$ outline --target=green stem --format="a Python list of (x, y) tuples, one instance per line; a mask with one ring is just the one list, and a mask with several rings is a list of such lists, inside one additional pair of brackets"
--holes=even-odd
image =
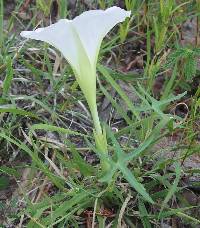
[[(107, 146), (107, 140), (106, 135), (102, 130), (98, 114), (96, 103), (91, 106), (90, 107), (91, 114), (92, 116), (95, 129), (94, 135), (95, 139), (95, 141), (97, 149), (100, 153), (108, 153)], [(108, 171), (110, 167), (109, 163), (104, 159), (101, 158), (101, 163), (102, 173), (104, 173)]]
[(91, 110), (91, 113), (95, 129), (96, 134), (98, 135), (102, 135), (102, 129), (101, 127), (99, 118), (96, 104), (94, 105), (93, 106)]

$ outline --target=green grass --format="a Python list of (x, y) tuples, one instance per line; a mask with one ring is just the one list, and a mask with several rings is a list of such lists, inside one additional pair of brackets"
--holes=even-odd
[[(0, 226), (39, 227), (115, 227), (161, 227), (161, 224), (175, 225), (181, 227), (199, 227), (199, 179), (200, 167), (193, 164), (200, 154), (199, 134), (200, 106), (199, 67), (197, 62), (200, 53), (198, 27), (198, 23), (194, 29), (194, 41), (183, 45), (184, 24), (188, 18), (194, 21), (199, 21), (199, 1), (153, 0), (149, 1), (131, 0), (124, 1), (123, 6), (132, 12), (132, 17), (110, 32), (102, 44), (98, 66), (97, 99), (99, 110), (103, 109), (107, 121), (102, 123), (107, 136), (109, 155), (104, 155), (96, 150), (92, 122), (85, 99), (76, 82), (71, 68), (53, 47), (39, 42), (25, 41), (18, 35), (21, 30), (34, 28), (39, 25), (49, 25), (51, 19), (56, 22), (55, 13), (57, 18), (72, 18), (91, 7), (106, 8), (119, 3), (121, 1), (92, 1), (88, 4), (78, 0), (74, 9), (64, 0), (53, 10), (51, 1), (41, 0), (31, 4), (26, 10), (29, 20), (24, 20), (20, 15), (25, 1), (17, 0), (13, 11), (7, 15), (7, 3), (0, 0), (0, 78), (1, 82), (0, 87), (0, 191), (9, 195), (7, 200), (0, 200)], [(102, 156), (112, 168), (102, 175), (99, 161)], [(183, 164), (190, 159), (194, 167), (190, 169)], [(142, 65), (136, 62), (131, 64), (139, 56), (143, 58)], [(159, 85), (159, 78), (163, 79), (161, 89)], [(196, 198), (198, 202), (194, 203), (190, 197)], [(185, 110), (179, 109), (182, 104)], [(196, 180), (190, 183), (191, 177)], [(190, 194), (189, 200), (185, 193)]]

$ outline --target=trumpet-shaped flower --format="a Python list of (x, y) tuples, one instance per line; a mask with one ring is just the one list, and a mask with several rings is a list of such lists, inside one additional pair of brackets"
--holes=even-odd
[(48, 43), (58, 49), (70, 64), (74, 72), (77, 81), (83, 93), (86, 98), (88, 104), (92, 115), (95, 127), (96, 133), (101, 135), (102, 134), (97, 111), (96, 102), (96, 67), (98, 55), (101, 43), (106, 34), (118, 23), (124, 21), (126, 17), (130, 17), (130, 12), (124, 10), (118, 7), (111, 7), (104, 11), (102, 10), (93, 10), (87, 11), (78, 16), (72, 20), (65, 19), (61, 19), (56, 23), (44, 28), (39, 28), (34, 31), (25, 31), (21, 32), (21, 36), (32, 39), (43, 41)]

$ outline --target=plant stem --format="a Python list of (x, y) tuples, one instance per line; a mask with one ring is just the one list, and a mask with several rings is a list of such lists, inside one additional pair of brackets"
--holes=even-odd
[[(94, 135), (95, 139), (96, 147), (99, 152), (99, 153), (103, 154), (108, 154), (107, 145), (107, 140), (105, 132), (103, 132), (101, 126), (98, 114), (96, 102), (91, 106), (90, 107), (91, 114), (92, 116), (95, 129)], [(108, 162), (104, 157), (100, 157), (100, 158), (102, 173), (106, 173), (109, 170), (110, 166)]]
[(91, 113), (95, 129), (97, 135), (102, 135), (102, 129), (101, 127), (99, 118), (97, 108), (96, 103), (92, 105), (91, 104), (90, 109)]

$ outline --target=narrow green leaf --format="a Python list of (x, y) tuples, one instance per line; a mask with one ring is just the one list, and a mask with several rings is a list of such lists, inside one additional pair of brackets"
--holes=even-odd
[(120, 170), (123, 174), (125, 178), (129, 183), (140, 195), (144, 197), (145, 200), (153, 204), (154, 202), (150, 196), (146, 191), (146, 190), (142, 184), (137, 181), (137, 180), (129, 169), (123, 165), (118, 164), (118, 166)]
[(165, 99), (169, 96), (172, 91), (173, 87), (177, 74), (177, 64), (175, 64), (172, 74), (169, 80), (164, 88), (164, 91), (162, 95), (161, 100)]
[(64, 0), (60, 0), (59, 2), (58, 0), (59, 10), (59, 15), (61, 19), (65, 19), (67, 16), (69, 12), (68, 11), (68, 1)]
[(175, 177), (174, 183), (173, 183), (168, 191), (168, 192), (162, 204), (159, 216), (160, 218), (160, 214), (161, 215), (164, 208), (168, 202), (174, 194), (176, 192), (178, 184), (180, 180), (181, 174), (181, 167), (179, 163), (177, 162), (176, 161), (175, 165), (176, 179)]
[(67, 212), (73, 210), (71, 209), (82, 202), (84, 202), (86, 199), (89, 200), (88, 195), (88, 193), (83, 191), (78, 192), (70, 199), (65, 201), (57, 207), (55, 211), (54, 211), (48, 216), (42, 220), (42, 224), (49, 225), (56, 221), (59, 217), (64, 217)]
[(126, 113), (127, 112), (124, 112), (123, 108), (119, 105), (117, 103), (113, 98), (102, 85), (100, 82), (99, 80), (99, 82), (100, 88), (102, 92), (103, 92), (106, 97), (110, 102), (112, 105), (117, 111), (120, 115), (120, 116), (124, 118), (124, 119), (127, 123), (128, 124), (130, 125), (132, 122), (131, 120)]
[(8, 177), (2, 176), (0, 178), (0, 190), (5, 189), (9, 186), (9, 181)]
[(128, 97), (126, 94), (115, 81), (109, 74), (107, 70), (101, 65), (100, 66), (99, 64), (98, 69), (100, 72), (113, 87), (118, 93), (124, 101), (128, 107), (130, 109), (137, 119), (138, 120), (140, 120), (141, 119), (133, 104), (133, 103)]
[(21, 109), (15, 108), (1, 108), (0, 106), (0, 113), (5, 113), (7, 112), (12, 113), (17, 115), (26, 116), (32, 117), (38, 119), (40, 118), (35, 114), (34, 114), (31, 112), (25, 111)]
[(128, 154), (126, 156), (124, 160), (126, 161), (130, 161), (134, 158), (138, 157), (141, 153), (151, 145), (157, 141), (160, 137), (161, 129), (170, 121), (169, 117), (168, 119), (164, 119), (160, 121), (160, 122), (154, 129), (148, 138), (146, 139), (145, 140), (140, 146)]
[(20, 173), (19, 173), (13, 168), (8, 167), (4, 166), (0, 166), (0, 174), (1, 172), (11, 176), (13, 176), (17, 178), (20, 177)]
[(145, 205), (141, 199), (139, 199), (139, 207), (140, 217), (144, 228), (151, 228), (151, 224), (149, 220), (149, 216), (146, 208)]
[(3, 82), (3, 95), (4, 97), (8, 95), (11, 85), (13, 77), (13, 73), (12, 60), (10, 57), (7, 57), (6, 62), (6, 76)]
[(31, 126), (30, 129), (30, 133), (36, 130), (54, 131), (60, 133), (64, 134), (77, 135), (87, 137), (86, 135), (79, 133), (75, 131), (69, 130), (71, 129), (66, 129), (64, 128), (51, 125), (47, 124), (35, 124)]
[(68, 141), (67, 143), (70, 147), (70, 152), (72, 153), (73, 159), (72, 161), (75, 166), (75, 163), (77, 167), (84, 176), (90, 176), (94, 175), (95, 171), (94, 167), (88, 164), (84, 160), (80, 155), (73, 144), (72, 143)]

